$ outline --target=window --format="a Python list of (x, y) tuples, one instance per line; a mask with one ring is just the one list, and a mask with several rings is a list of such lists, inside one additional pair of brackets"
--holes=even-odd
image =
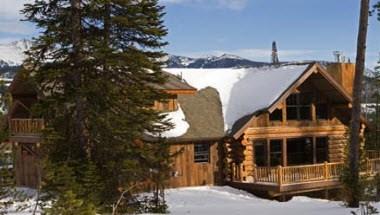
[(173, 98), (174, 99), (170, 99), (159, 102), (160, 101), (156, 101), (154, 105), (154, 109), (158, 111), (166, 112), (175, 111), (178, 109), (177, 99)]
[(205, 143), (201, 143), (199, 144), (194, 144), (194, 162), (196, 163), (200, 163), (209, 162), (210, 160), (210, 145)]
[(277, 109), (271, 113), (270, 116), (269, 115), (271, 121), (282, 121), (282, 110), (278, 109)]
[(287, 119), (290, 120), (310, 120), (311, 118), (311, 105), (312, 95), (309, 93), (301, 93), (297, 94), (293, 94), (288, 97), (286, 102), (287, 104)]
[(271, 140), (270, 143), (270, 165), (273, 166), (277, 166), (282, 164), (282, 140)]
[(328, 108), (327, 104), (317, 104), (316, 107), (316, 115), (317, 119), (328, 119)]
[(258, 166), (266, 166), (267, 164), (267, 152), (266, 148), (267, 144), (266, 145), (266, 140), (258, 140), (254, 142), (255, 152), (255, 164)]
[(313, 155), (312, 138), (295, 138), (293, 139), (287, 139), (287, 153), (288, 165), (296, 165), (309, 164), (313, 163)]
[(328, 161), (328, 142), (327, 137), (319, 137), (317, 138), (316, 139), (316, 159), (317, 163), (322, 163), (326, 161)]

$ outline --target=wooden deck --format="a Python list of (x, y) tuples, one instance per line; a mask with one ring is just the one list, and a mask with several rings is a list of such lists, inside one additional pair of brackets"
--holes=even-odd
[(44, 129), (44, 120), (42, 119), (10, 119), (9, 121), (10, 141), (13, 142), (19, 142), (30, 143), (39, 142), (41, 139), (42, 130)]
[[(293, 166), (281, 167), (283, 166), (273, 167), (256, 167), (253, 172), (253, 177), (246, 180), (246, 182), (234, 181), (228, 182), (231, 186), (250, 191), (264, 191), (268, 192), (270, 196), (276, 196), (321, 190), (328, 189), (339, 188), (341, 185), (339, 178), (342, 173), (344, 165), (343, 163), (326, 163), (307, 165)], [(360, 173), (372, 177), (380, 172), (380, 158), (375, 158), (371, 159), (367, 159), (365, 166), (365, 170)]]

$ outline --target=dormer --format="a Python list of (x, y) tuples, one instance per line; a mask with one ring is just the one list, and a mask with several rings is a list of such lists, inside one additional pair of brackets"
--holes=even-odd
[(178, 110), (178, 97), (182, 95), (194, 95), (197, 91), (197, 89), (191, 86), (187, 83), (181, 79), (181, 77), (164, 72), (164, 76), (165, 75), (167, 79), (166, 83), (162, 85), (156, 86), (155, 87), (162, 90), (166, 93), (169, 94), (169, 98), (167, 100), (163, 101), (155, 101), (154, 105), (153, 106), (154, 109), (163, 112), (170, 112)]

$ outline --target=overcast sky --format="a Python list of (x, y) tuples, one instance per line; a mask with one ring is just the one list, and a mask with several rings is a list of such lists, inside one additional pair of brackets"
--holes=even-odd
[[(166, 39), (170, 44), (166, 49), (168, 53), (191, 56), (218, 55), (224, 53), (236, 54), (256, 61), (269, 61), (271, 44), (273, 40), (277, 41), (279, 50), (280, 60), (333, 60), (332, 52), (336, 50), (342, 51), (348, 58), (355, 59), (355, 54), (359, 9), (359, 0), (160, 0), (166, 7), (165, 23), (170, 32)], [(37, 32), (32, 25), (19, 21), (23, 17), (18, 13), (24, 3), (32, 0), (1, 0), (0, 11), (0, 42), (7, 42), (23, 38), (30, 38)], [(368, 39), (368, 66), (373, 66), (379, 58), (380, 46), (380, 23), (375, 17), (371, 17)]]

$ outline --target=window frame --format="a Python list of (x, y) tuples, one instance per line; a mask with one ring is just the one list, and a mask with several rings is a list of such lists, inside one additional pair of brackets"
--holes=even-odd
[[(291, 94), (286, 100), (287, 116), (287, 120), (292, 120), (307, 121), (312, 120), (312, 112), (311, 114), (312, 108), (311, 109), (312, 104), (312, 100), (308, 101), (307, 103), (303, 103), (302, 98), (303, 100), (302, 96), (306, 98), (309, 93), (294, 93), (296, 94)], [(289, 113), (292, 112), (288, 109), (295, 109), (296, 118), (295, 116), (295, 118), (291, 117), (290, 117)], [(308, 108), (308, 117), (306, 118), (302, 118), (304, 109)], [(292, 100), (290, 99), (294, 100), (295, 104), (290, 104), (289, 100)], [(310, 94), (311, 96), (313, 95), (311, 94)], [(292, 98), (293, 96), (294, 98), (294, 99)]]
[[(194, 152), (194, 156), (193, 157), (194, 163), (210, 163), (211, 161), (211, 155), (210, 157), (211, 149), (211, 144), (209, 143), (194, 143), (194, 149), (193, 147)], [(198, 150), (201, 148), (203, 148), (203, 150)], [(203, 158), (201, 157), (204, 156)]]

